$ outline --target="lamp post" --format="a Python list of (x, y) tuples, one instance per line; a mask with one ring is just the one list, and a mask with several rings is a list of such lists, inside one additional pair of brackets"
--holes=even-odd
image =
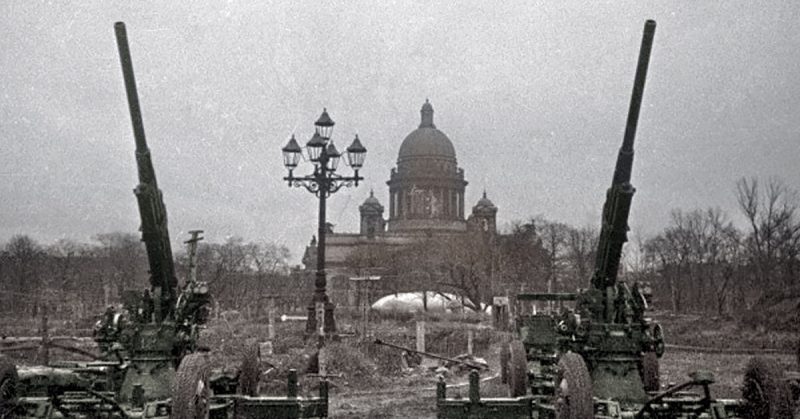
[(317, 249), (317, 264), (315, 277), (313, 298), (308, 308), (308, 319), (305, 332), (310, 335), (317, 331), (317, 308), (324, 309), (322, 333), (327, 334), (337, 332), (333, 315), (334, 306), (330, 301), (326, 291), (325, 253), (326, 221), (326, 201), (329, 196), (345, 186), (358, 186), (358, 182), (364, 179), (357, 173), (363, 164), (367, 149), (361, 144), (357, 135), (350, 146), (346, 150), (347, 163), (354, 171), (353, 176), (343, 176), (336, 173), (341, 154), (335, 147), (331, 138), (334, 123), (325, 109), (315, 124), (315, 132), (312, 137), (306, 144), (307, 155), (314, 167), (313, 173), (305, 176), (295, 176), (293, 172), (303, 156), (302, 150), (293, 134), (290, 140), (282, 149), (285, 165), (288, 170), (288, 176), (284, 177), (290, 187), (304, 187), (319, 198), (318, 234)]

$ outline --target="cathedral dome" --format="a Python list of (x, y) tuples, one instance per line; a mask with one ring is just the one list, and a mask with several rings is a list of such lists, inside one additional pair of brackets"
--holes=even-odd
[(398, 162), (419, 158), (437, 158), (455, 161), (456, 157), (454, 146), (448, 137), (442, 132), (436, 128), (433, 122), (433, 108), (427, 99), (421, 110), (421, 122), (419, 128), (411, 132), (403, 141), (398, 154)]
[(464, 216), (464, 193), (467, 183), (464, 179), (464, 170), (457, 167), (455, 149), (450, 139), (433, 124), (433, 107), (427, 99), (421, 109), (421, 121), (418, 128), (411, 132), (403, 141), (398, 152), (397, 168), (392, 168), (389, 181), (389, 213), (388, 230), (394, 232), (449, 231), (466, 231), (467, 225)]

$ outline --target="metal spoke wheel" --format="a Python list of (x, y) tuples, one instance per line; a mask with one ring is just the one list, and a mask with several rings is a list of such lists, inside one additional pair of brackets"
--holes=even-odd
[(792, 419), (791, 393), (788, 384), (778, 363), (773, 360), (754, 356), (749, 362), (745, 372), (742, 394), (744, 401), (744, 417), (748, 419), (760, 419), (764, 418), (777, 419)]
[(4, 356), (0, 354), (0, 418), (12, 417), (13, 411), (16, 405), (17, 397), (17, 392), (18, 376), (15, 365), (10, 360)]
[(641, 376), (645, 391), (652, 392), (658, 391), (660, 388), (660, 380), (659, 361), (656, 352), (645, 352), (642, 357)]
[(243, 352), (241, 365), (239, 371), (237, 393), (248, 396), (258, 396), (258, 385), (261, 374), (260, 363), (260, 352), (258, 344), (246, 345)]
[(509, 390), (510, 397), (517, 397), (524, 396), (527, 392), (528, 386), (527, 354), (522, 341), (514, 339), (508, 344), (509, 358), (507, 365), (507, 379)]
[(209, 405), (211, 393), (208, 381), (210, 368), (208, 359), (203, 353), (195, 353), (184, 356), (177, 371), (173, 390), (171, 419), (209, 419)]
[(555, 419), (590, 419), (594, 417), (591, 377), (582, 356), (569, 352), (561, 356), (558, 365), (557, 375), (555, 383)]

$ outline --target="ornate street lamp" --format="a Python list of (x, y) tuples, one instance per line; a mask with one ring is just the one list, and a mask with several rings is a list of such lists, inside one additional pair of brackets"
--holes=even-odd
[(326, 222), (326, 198), (343, 187), (357, 186), (363, 178), (357, 173), (363, 165), (366, 152), (357, 135), (347, 150), (347, 163), (354, 171), (353, 176), (343, 176), (336, 173), (341, 154), (334, 145), (331, 136), (335, 124), (325, 109), (315, 124), (315, 133), (306, 144), (307, 157), (314, 165), (314, 173), (299, 177), (292, 174), (302, 156), (302, 150), (293, 134), (287, 145), (282, 148), (285, 166), (288, 170), (288, 176), (284, 177), (290, 187), (304, 187), (319, 198), (318, 238), (317, 245), (317, 264), (313, 297), (308, 309), (307, 336), (317, 331), (317, 312), (324, 310), (323, 330), (326, 335), (337, 332), (333, 315), (334, 307), (326, 293), (325, 252)]

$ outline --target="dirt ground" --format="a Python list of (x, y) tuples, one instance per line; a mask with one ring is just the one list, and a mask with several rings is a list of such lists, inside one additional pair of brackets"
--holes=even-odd
[[(420, 387), (408, 387), (400, 384), (373, 390), (333, 392), (330, 401), (330, 413), (332, 418), (342, 419), (369, 418), (435, 418), (435, 378), (431, 378), (427, 385), (421, 383)], [(686, 380), (689, 373), (700, 368), (713, 372), (716, 382), (712, 387), (712, 395), (717, 398), (739, 398), (741, 382), (748, 361), (753, 355), (692, 353), (683, 351), (668, 351), (661, 360), (660, 370), (662, 383), (678, 383)], [(487, 396), (503, 396), (506, 388), (499, 383), (499, 377), (481, 383), (481, 394)], [(466, 385), (456, 389), (449, 386), (459, 383), (466, 384), (466, 376), (458, 376), (448, 380), (449, 395), (458, 394), (466, 398)], [(777, 360), (788, 369), (797, 369), (793, 355), (768, 355)], [(496, 362), (491, 375), (497, 375)]]
[[(747, 350), (756, 353), (763, 349), (780, 350), (784, 352), (760, 355), (778, 360), (786, 371), (798, 371), (797, 359), (792, 352), (797, 346), (797, 334), (741, 329), (732, 320), (710, 318), (702, 316), (676, 316), (661, 314), (655, 317), (669, 333), (668, 338), (671, 345), (688, 346), (704, 346), (724, 353), (708, 353), (670, 347), (660, 362), (661, 384), (684, 382), (692, 371), (705, 370), (713, 372), (716, 382), (712, 386), (712, 395), (717, 398), (738, 398), (746, 365), (753, 355), (734, 352), (738, 350)], [(403, 373), (396, 369), (386, 368), (388, 364), (400, 364), (400, 356), (395, 352), (378, 351), (370, 354), (369, 358), (377, 359), (379, 365), (376, 372), (383, 371), (383, 375), (376, 381), (360, 383), (356, 380), (341, 379), (340, 385), (333, 379), (334, 387), (331, 392), (330, 413), (332, 418), (436, 418), (435, 389), (437, 378), (435, 373), (414, 371)], [(482, 373), (481, 395), (487, 397), (506, 396), (506, 387), (499, 382), (499, 344), (503, 335), (493, 331), (484, 337), (486, 345), (476, 345), (476, 355), (485, 358), (492, 370)], [(447, 334), (444, 330), (478, 326), (474, 324), (465, 325), (454, 322), (444, 322), (434, 326), (434, 342), (439, 342), (430, 351), (451, 356), (458, 352), (463, 341), (454, 338), (458, 332)], [(376, 332), (386, 338), (406, 343), (413, 348), (413, 323), (401, 324), (388, 323), (377, 327)], [(448, 395), (467, 397), (466, 372), (446, 376)], [(441, 336), (451, 342), (443, 346)]]
[[(371, 325), (371, 339), (361, 339), (352, 335), (330, 345), (329, 373), (336, 375), (331, 378), (329, 413), (332, 418), (436, 418), (435, 400), (437, 373), (423, 368), (403, 370), (399, 351), (373, 344), (374, 338), (413, 348), (416, 330), (416, 318), (382, 319)], [(794, 354), (798, 340), (798, 333), (743, 329), (731, 320), (710, 318), (702, 316), (676, 316), (662, 313), (654, 316), (665, 327), (668, 344), (683, 346), (702, 346), (723, 351), (777, 349), (783, 352), (764, 356), (775, 358), (787, 371), (798, 371), (797, 359)], [(506, 387), (498, 381), (499, 350), (504, 334), (488, 328), (489, 318), (425, 317), (427, 328), (426, 340), (428, 351), (451, 357), (465, 353), (467, 348), (467, 331), (472, 331), (474, 354), (486, 360), (492, 370), (481, 373), (481, 396), (486, 397), (505, 396)], [(660, 364), (661, 384), (684, 382), (690, 372), (700, 369), (711, 371), (716, 379), (711, 392), (716, 398), (737, 398), (746, 366), (752, 355), (733, 353), (712, 353), (689, 351), (684, 348), (669, 347)], [(277, 338), (273, 342), (274, 354), (262, 356), (265, 369), (274, 368), (262, 379), (261, 394), (275, 396), (285, 394), (286, 378), (289, 368), (299, 371), (302, 394), (316, 394), (317, 379), (304, 374), (314, 351), (313, 345), (302, 342), (303, 325), (300, 321), (275, 324)], [(201, 344), (211, 349), (216, 367), (235, 371), (245, 345), (267, 340), (268, 329), (265, 322), (223, 318), (212, 321), (202, 335)], [(449, 396), (467, 397), (467, 371), (454, 371), (445, 376)], [(345, 332), (354, 330), (359, 323), (342, 317), (338, 330)]]

